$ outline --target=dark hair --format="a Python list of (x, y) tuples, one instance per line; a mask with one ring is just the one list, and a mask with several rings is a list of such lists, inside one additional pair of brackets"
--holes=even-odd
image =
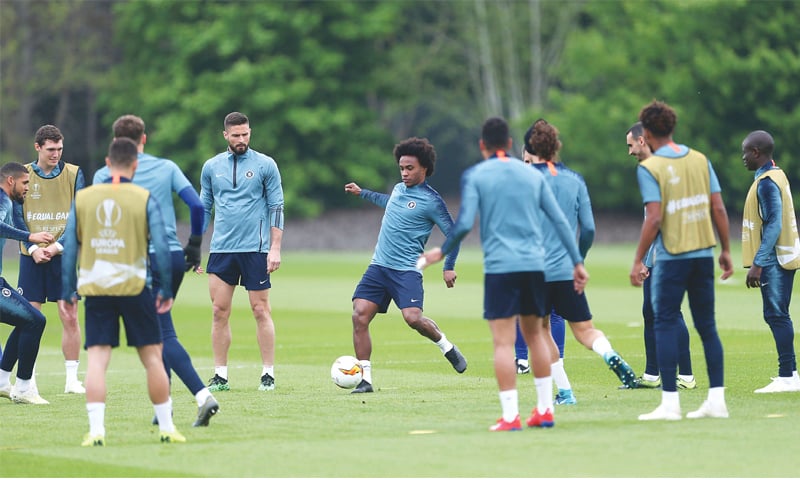
[(35, 143), (40, 146), (43, 146), (48, 139), (56, 143), (64, 139), (63, 135), (57, 127), (53, 125), (44, 125), (37, 130), (35, 134)]
[(562, 145), (558, 137), (559, 132), (556, 127), (550, 124), (545, 119), (537, 119), (529, 130), (530, 135), (526, 132), (526, 149), (528, 152), (538, 156), (544, 160), (555, 160)]
[(427, 138), (411, 137), (396, 144), (393, 150), (393, 154), (398, 164), (401, 156), (413, 156), (417, 158), (421, 166), (426, 168), (426, 177), (432, 176), (435, 170), (436, 154), (434, 147)]
[(756, 148), (763, 154), (768, 157), (771, 157), (774, 151), (774, 140), (770, 133), (763, 130), (756, 130), (748, 134), (744, 142), (745, 146), (752, 148)]
[(484, 146), (487, 150), (499, 150), (507, 148), (509, 137), (510, 139), (509, 127), (506, 121), (500, 117), (491, 117), (485, 121), (482, 127), (482, 132), (481, 136)]
[(145, 131), (145, 123), (140, 117), (133, 115), (123, 115), (114, 122), (112, 127), (114, 138), (128, 138), (138, 143), (140, 143)]
[(247, 116), (239, 112), (232, 112), (225, 116), (224, 123), (224, 129), (227, 130), (231, 126), (235, 126), (249, 124), (249, 120)]
[(530, 143), (531, 137), (534, 131), (534, 125), (531, 125), (524, 135), (524, 139), (523, 150), (528, 153), (532, 155), (537, 155), (536, 151)]
[(126, 168), (133, 164), (138, 155), (138, 144), (131, 139), (124, 137), (113, 138), (108, 150), (108, 157), (111, 165), (119, 167)]
[(634, 139), (635, 139), (644, 135), (644, 129), (642, 123), (643, 122), (636, 122), (630, 127), (626, 133), (626, 136), (629, 132)]
[(648, 130), (654, 137), (662, 138), (671, 136), (677, 123), (677, 116), (674, 110), (670, 106), (663, 102), (653, 100), (651, 103), (642, 108), (639, 115), (639, 119), (644, 129)]
[(17, 179), (18, 178), (29, 173), (28, 169), (22, 164), (15, 162), (10, 162), (0, 167), (0, 183), (5, 182), (6, 179), (10, 177)]

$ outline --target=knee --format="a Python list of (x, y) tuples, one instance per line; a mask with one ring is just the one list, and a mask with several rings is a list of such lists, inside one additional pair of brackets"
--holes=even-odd
[(213, 319), (214, 323), (227, 323), (228, 318), (230, 313), (230, 308), (221, 306), (215, 304), (212, 307), (212, 311)]
[(407, 325), (413, 329), (418, 330), (423, 326), (424, 321), (420, 311), (419, 315), (415, 313), (404, 315), (404, 319)]
[(354, 331), (359, 331), (366, 330), (370, 322), (368, 317), (362, 313), (354, 311), (351, 318), (352, 324)]
[(251, 310), (255, 318), (258, 319), (269, 318), (271, 314), (271, 310), (269, 306), (261, 304), (251, 305)]
[(46, 317), (40, 312), (36, 310), (36, 314), (32, 316), (30, 323), (30, 328), (38, 333), (42, 333), (44, 331), (46, 324)]

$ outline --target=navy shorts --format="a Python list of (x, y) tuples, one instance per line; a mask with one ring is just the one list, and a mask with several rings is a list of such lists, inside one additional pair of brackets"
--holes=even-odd
[(249, 291), (265, 290), (271, 288), (270, 276), (267, 270), (267, 254), (255, 252), (237, 253), (210, 253), (205, 272), (214, 274), (231, 286), (242, 285)]
[(119, 318), (122, 317), (128, 346), (138, 347), (161, 343), (162, 339), (160, 326), (155, 307), (155, 298), (149, 288), (144, 288), (140, 294), (135, 296), (90, 296), (85, 298), (85, 348), (98, 345), (109, 345), (113, 347), (119, 346), (120, 330)]
[(386, 313), (391, 300), (393, 300), (399, 309), (410, 308), (423, 308), (424, 295), (422, 274), (417, 270), (402, 271), (372, 264), (367, 269), (355, 290), (352, 299), (364, 299), (379, 305), (379, 313)]
[(528, 272), (518, 272), (491, 274), (484, 274), (484, 318), (488, 320), (512, 317), (518, 315), (534, 315), (542, 317), (550, 310), (545, 308), (545, 293), (546, 289), (543, 271), (530, 271)]
[(574, 282), (570, 280), (566, 281), (548, 282), (546, 286), (547, 288), (547, 311), (553, 309), (562, 317), (570, 322), (581, 322), (591, 320), (592, 316), (585, 293), (578, 294), (574, 289)]
[(62, 284), (61, 272), (62, 256), (58, 255), (54, 257), (48, 262), (36, 264), (32, 257), (27, 255), (20, 255), (18, 286), (22, 295), (29, 301), (33, 302), (44, 303), (47, 301), (53, 302), (57, 302), (61, 296)]

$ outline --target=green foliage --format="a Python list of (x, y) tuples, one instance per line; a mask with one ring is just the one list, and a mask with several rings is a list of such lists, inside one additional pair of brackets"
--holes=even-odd
[(380, 182), (396, 168), (391, 156), (392, 140), (368, 107), (369, 96), (387, 94), (373, 88), (375, 72), (387, 67), (380, 50), (381, 38), (392, 33), (397, 3), (300, 1), (296, 2), (178, 2), (144, 1), (116, 4), (116, 41), (123, 48), (124, 60), (112, 72), (114, 79), (102, 97), (107, 123), (132, 108), (147, 121), (153, 153), (173, 158), (196, 185), (203, 162), (227, 147), (221, 135), (223, 116), (232, 111), (241, 111), (249, 116), (253, 132), (250, 147), (274, 157), (281, 168), (287, 208), (291, 215), (317, 215), (323, 208), (343, 204), (342, 185), (348, 181)]
[(561, 84), (552, 90), (546, 113), (561, 130), (564, 144), (564, 159), (585, 176), (596, 208), (638, 210), (641, 204), (635, 179), (635, 160), (627, 157), (623, 141), (626, 130), (635, 121), (642, 106), (654, 98), (670, 103), (679, 113), (675, 139), (707, 154), (719, 176), (728, 208), (739, 212), (753, 177), (741, 164), (741, 142), (748, 132), (759, 129), (770, 131), (776, 139), (776, 159), (792, 181), (797, 181), (797, 160), (782, 152), (795, 152), (800, 145), (794, 133), (800, 125), (800, 93), (794, 88), (800, 57), (796, 42), (788, 40), (799, 12), (795, 2), (785, 1), (764, 2), (748, 1), (679, 2), (663, 0), (644, 4), (638, 1), (596, 2), (586, 5), (584, 27), (570, 36), (560, 71)]
[(229, 111), (240, 110), (252, 119), (252, 147), (274, 157), (281, 167), (289, 216), (315, 216), (326, 209), (359, 204), (342, 193), (342, 185), (350, 180), (383, 191), (398, 180), (391, 152), (394, 143), (412, 135), (430, 138), (438, 150), (439, 162), (431, 184), (447, 197), (458, 194), (460, 173), (481, 158), (477, 148), (480, 125), (488, 115), (503, 115), (512, 123), (516, 147), (531, 121), (543, 116), (560, 129), (563, 144), (562, 159), (586, 177), (595, 209), (639, 212), (641, 201), (635, 178), (635, 160), (627, 156), (622, 138), (643, 105), (655, 98), (669, 102), (680, 115), (674, 138), (707, 154), (718, 173), (729, 210), (739, 211), (752, 176), (741, 165), (740, 143), (749, 130), (768, 129), (776, 139), (776, 159), (794, 184), (800, 179), (800, 163), (790, 154), (799, 148), (800, 109), (795, 75), (800, 67), (800, 49), (792, 33), (800, 19), (796, 0), (624, 0), (614, 1), (486, 0), (404, 1), (320, 0), (58, 1), (3, 0), (0, 18), (1, 61), (0, 92), (0, 160), (30, 159), (32, 133), (43, 123), (56, 123), (66, 135), (65, 158), (83, 166), (89, 178), (101, 164), (113, 120), (126, 112), (141, 115), (148, 124), (150, 153), (175, 159), (196, 186), (203, 162), (225, 148), (221, 122)]

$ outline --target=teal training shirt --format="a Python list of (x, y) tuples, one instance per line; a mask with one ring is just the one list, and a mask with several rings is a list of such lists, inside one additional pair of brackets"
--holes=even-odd
[[(565, 216), (572, 232), (578, 234), (578, 246), (581, 256), (584, 260), (592, 244), (595, 233), (595, 226), (588, 189), (582, 176), (561, 163), (552, 163), (552, 172), (546, 163), (532, 165), (541, 172), (555, 195), (557, 202)], [(544, 246), (546, 253), (545, 278), (547, 282), (572, 280), (574, 264), (571, 259), (568, 251), (551, 225), (548, 221), (544, 226)]]
[(480, 215), (480, 234), (484, 258), (484, 272), (490, 274), (545, 270), (545, 250), (543, 238), (546, 222), (552, 222), (552, 227), (568, 250), (573, 266), (583, 261), (574, 238), (575, 231), (571, 229), (550, 188), (540, 172), (516, 158), (503, 156), (502, 158), (492, 157), (468, 169), (462, 176), (461, 185), (462, 197), (461, 208), (452, 233), (441, 247), (445, 255), (456, 247), (473, 227), (476, 215)]
[[(395, 185), (391, 195), (384, 194), (362, 189), (360, 196), (385, 209), (380, 231), (371, 263), (400, 271), (416, 270), (416, 261), (423, 252), (435, 224), (446, 237), (453, 228), (453, 220), (441, 196), (426, 182), (410, 187), (401, 182)], [(458, 249), (455, 249), (445, 260), (444, 270), (454, 270)]]
[(283, 211), (284, 199), (280, 174), (275, 160), (268, 156), (248, 148), (244, 155), (235, 155), (230, 150), (219, 154), (207, 161), (202, 168), (200, 198), (205, 211), (204, 232), (208, 226), (214, 208), (214, 229), (210, 245), (210, 253), (258, 252), (267, 253), (270, 246), (270, 228), (275, 227), (282, 230), (284, 225)]
[(7, 238), (19, 241), (27, 241), (29, 236), (29, 232), (15, 228), (12, 224), (14, 203), (7, 195), (4, 190), (0, 189), (0, 276), (2, 273), (2, 253)]
[[(178, 166), (170, 160), (156, 157), (145, 153), (138, 153), (138, 165), (132, 182), (150, 191), (151, 196), (161, 208), (161, 212), (167, 233), (167, 237), (171, 251), (182, 251), (183, 247), (178, 239), (173, 198), (173, 192), (178, 193), (187, 187), (191, 187), (191, 184)], [(109, 170), (107, 166), (98, 170), (93, 177), (93, 184), (103, 183), (110, 179)], [(151, 241), (148, 252), (155, 253), (154, 247)]]

